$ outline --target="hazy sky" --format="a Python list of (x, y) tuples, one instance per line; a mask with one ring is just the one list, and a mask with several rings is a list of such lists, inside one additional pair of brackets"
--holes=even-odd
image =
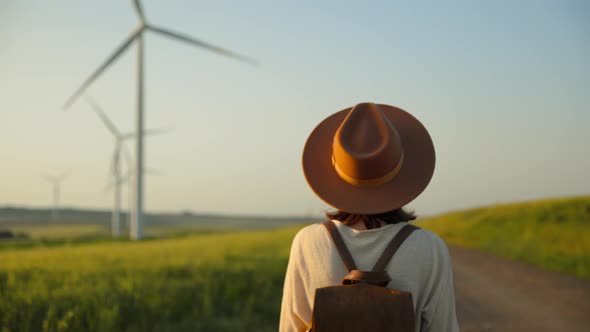
[[(152, 34), (146, 37), (146, 105), (147, 127), (173, 127), (172, 133), (147, 139), (147, 164), (161, 173), (147, 176), (146, 205), (148, 211), (191, 209), (196, 211), (279, 215), (317, 213), (326, 206), (312, 194), (303, 177), (300, 163), (303, 144), (312, 128), (329, 114), (363, 101), (393, 104), (413, 113), (430, 130), (437, 152), (437, 168), (429, 188), (410, 205), (421, 215), (461, 208), (517, 200), (590, 193), (590, 6), (588, 1), (412, 1), (159, 1), (143, 1), (148, 21), (257, 58), (261, 64), (254, 67)], [(0, 0), (0, 204), (44, 206), (51, 204), (51, 188), (39, 174), (72, 171), (62, 188), (63, 205), (106, 208), (111, 206), (111, 195), (104, 192), (113, 144), (112, 138), (82, 99), (66, 112), (60, 110), (66, 99), (128, 34), (138, 21), (130, 1), (58, 1)], [(135, 54), (133, 47), (91, 87), (90, 92), (123, 131), (134, 130)]]

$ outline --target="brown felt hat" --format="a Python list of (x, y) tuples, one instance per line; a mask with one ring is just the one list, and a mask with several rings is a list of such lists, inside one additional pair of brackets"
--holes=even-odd
[(338, 112), (323, 120), (310, 134), (304, 148), (302, 161), (304, 174), (308, 183), (312, 189), (323, 201), (336, 208), (350, 213), (373, 214), (383, 213), (402, 207), (413, 200), (426, 188), (432, 177), (435, 166), (435, 152), (431, 138), (426, 129), (414, 116), (399, 108), (383, 104), (361, 103), (353, 107)]

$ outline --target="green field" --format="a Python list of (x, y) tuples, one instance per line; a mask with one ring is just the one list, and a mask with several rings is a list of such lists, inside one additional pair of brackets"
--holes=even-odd
[(18, 234), (25, 234), (30, 238), (35, 240), (38, 239), (63, 239), (85, 237), (105, 236), (109, 234), (109, 229), (101, 225), (91, 224), (63, 224), (41, 225), (22, 225), (14, 224), (9, 226), (5, 226), (4, 228)]
[(135, 243), (129, 242), (97, 243), (72, 247), (67, 246), (25, 249), (7, 249), (0, 251), (0, 331), (267, 331), (276, 331), (280, 306), (280, 297), (290, 242), (297, 228), (278, 230), (196, 235)]
[[(20, 246), (18, 240), (10, 240), (0, 247), (0, 332), (17, 331), (277, 331), (283, 280), (291, 240), (301, 225), (271, 230), (219, 231), (176, 235), (166, 238), (154, 238), (139, 242), (86, 237), (93, 229), (83, 225), (79, 228), (69, 228), (64, 225), (35, 224), (42, 239), (52, 234), (60, 234), (70, 240), (56, 238), (52, 240), (28, 239)], [(586, 278), (590, 278), (590, 197), (585, 197), (496, 206), (452, 213), (418, 222), (421, 226), (435, 231), (451, 243), (476, 248)]]
[(470, 248), (474, 248), (539, 266), (546, 269), (575, 275), (581, 278), (590, 278), (590, 197), (576, 197), (578, 198), (554, 199), (487, 207), (451, 213), (423, 221), (418, 224), (437, 233), (449, 243)]

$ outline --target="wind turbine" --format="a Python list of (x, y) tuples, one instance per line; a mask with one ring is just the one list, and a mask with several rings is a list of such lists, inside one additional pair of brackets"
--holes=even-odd
[[(121, 156), (124, 147), (123, 145), (125, 141), (136, 137), (135, 133), (122, 133), (114, 124), (94, 99), (87, 95), (86, 96), (86, 100), (90, 106), (98, 116), (108, 130), (110, 131), (114, 138), (114, 149), (111, 163), (110, 172), (112, 176), (112, 182), (114, 193), (114, 205), (112, 213), (112, 220), (111, 224), (113, 237), (119, 237), (121, 234), (121, 227), (120, 223), (121, 217), (121, 186), (127, 181), (128, 176), (123, 177), (121, 173)], [(143, 134), (146, 135), (156, 134), (165, 132), (167, 130), (161, 129), (151, 130), (147, 129)], [(127, 162), (130, 166), (132, 164), (130, 156), (125, 154)]]
[[(131, 203), (133, 199), (132, 192), (132, 184), (131, 182), (133, 174), (133, 170), (128, 170), (125, 175), (121, 176), (121, 180), (119, 183), (120, 186), (127, 184), (128, 194), (128, 199), (129, 209), (131, 208)], [(158, 170), (150, 168), (145, 168), (144, 173), (148, 175), (154, 174), (155, 175), (162, 175), (162, 173)], [(123, 150), (128, 164), (131, 165), (131, 157), (129, 152), (125, 145), (123, 146)], [(127, 225), (131, 225), (131, 214), (129, 210), (127, 224)], [(109, 183), (106, 190), (110, 190), (113, 184)]]
[(59, 217), (59, 206), (60, 192), (61, 184), (69, 174), (68, 173), (64, 173), (60, 175), (55, 175), (41, 174), (42, 178), (51, 184), (53, 188), (53, 205), (52, 212), (51, 216), (53, 221), (56, 221)]
[(135, 42), (137, 42), (137, 93), (136, 128), (135, 132), (137, 136), (135, 150), (136, 154), (134, 178), (134, 185), (135, 189), (133, 207), (134, 213), (131, 220), (130, 231), (130, 235), (132, 239), (137, 240), (143, 238), (144, 200), (144, 179), (143, 181), (144, 148), (144, 32), (150, 31), (175, 40), (184, 42), (207, 50), (215, 53), (253, 64), (256, 63), (253, 59), (180, 33), (174, 32), (148, 23), (144, 15), (143, 9), (139, 0), (134, 0), (133, 3), (139, 19), (139, 24), (123, 42), (115, 50), (82, 84), (66, 102), (62, 108), (68, 109), (71, 105), (97, 78), (101, 74), (122, 54)]

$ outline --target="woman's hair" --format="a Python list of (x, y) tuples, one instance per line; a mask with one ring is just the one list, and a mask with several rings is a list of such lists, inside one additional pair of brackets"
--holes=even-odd
[(364, 222), (367, 229), (372, 229), (381, 227), (381, 222), (388, 224), (393, 224), (401, 222), (406, 222), (417, 219), (414, 212), (407, 212), (402, 207), (394, 210), (378, 214), (355, 214), (346, 212), (341, 210), (337, 210), (332, 212), (326, 212), (327, 217), (332, 220), (337, 220), (349, 226), (353, 225), (360, 221)]

